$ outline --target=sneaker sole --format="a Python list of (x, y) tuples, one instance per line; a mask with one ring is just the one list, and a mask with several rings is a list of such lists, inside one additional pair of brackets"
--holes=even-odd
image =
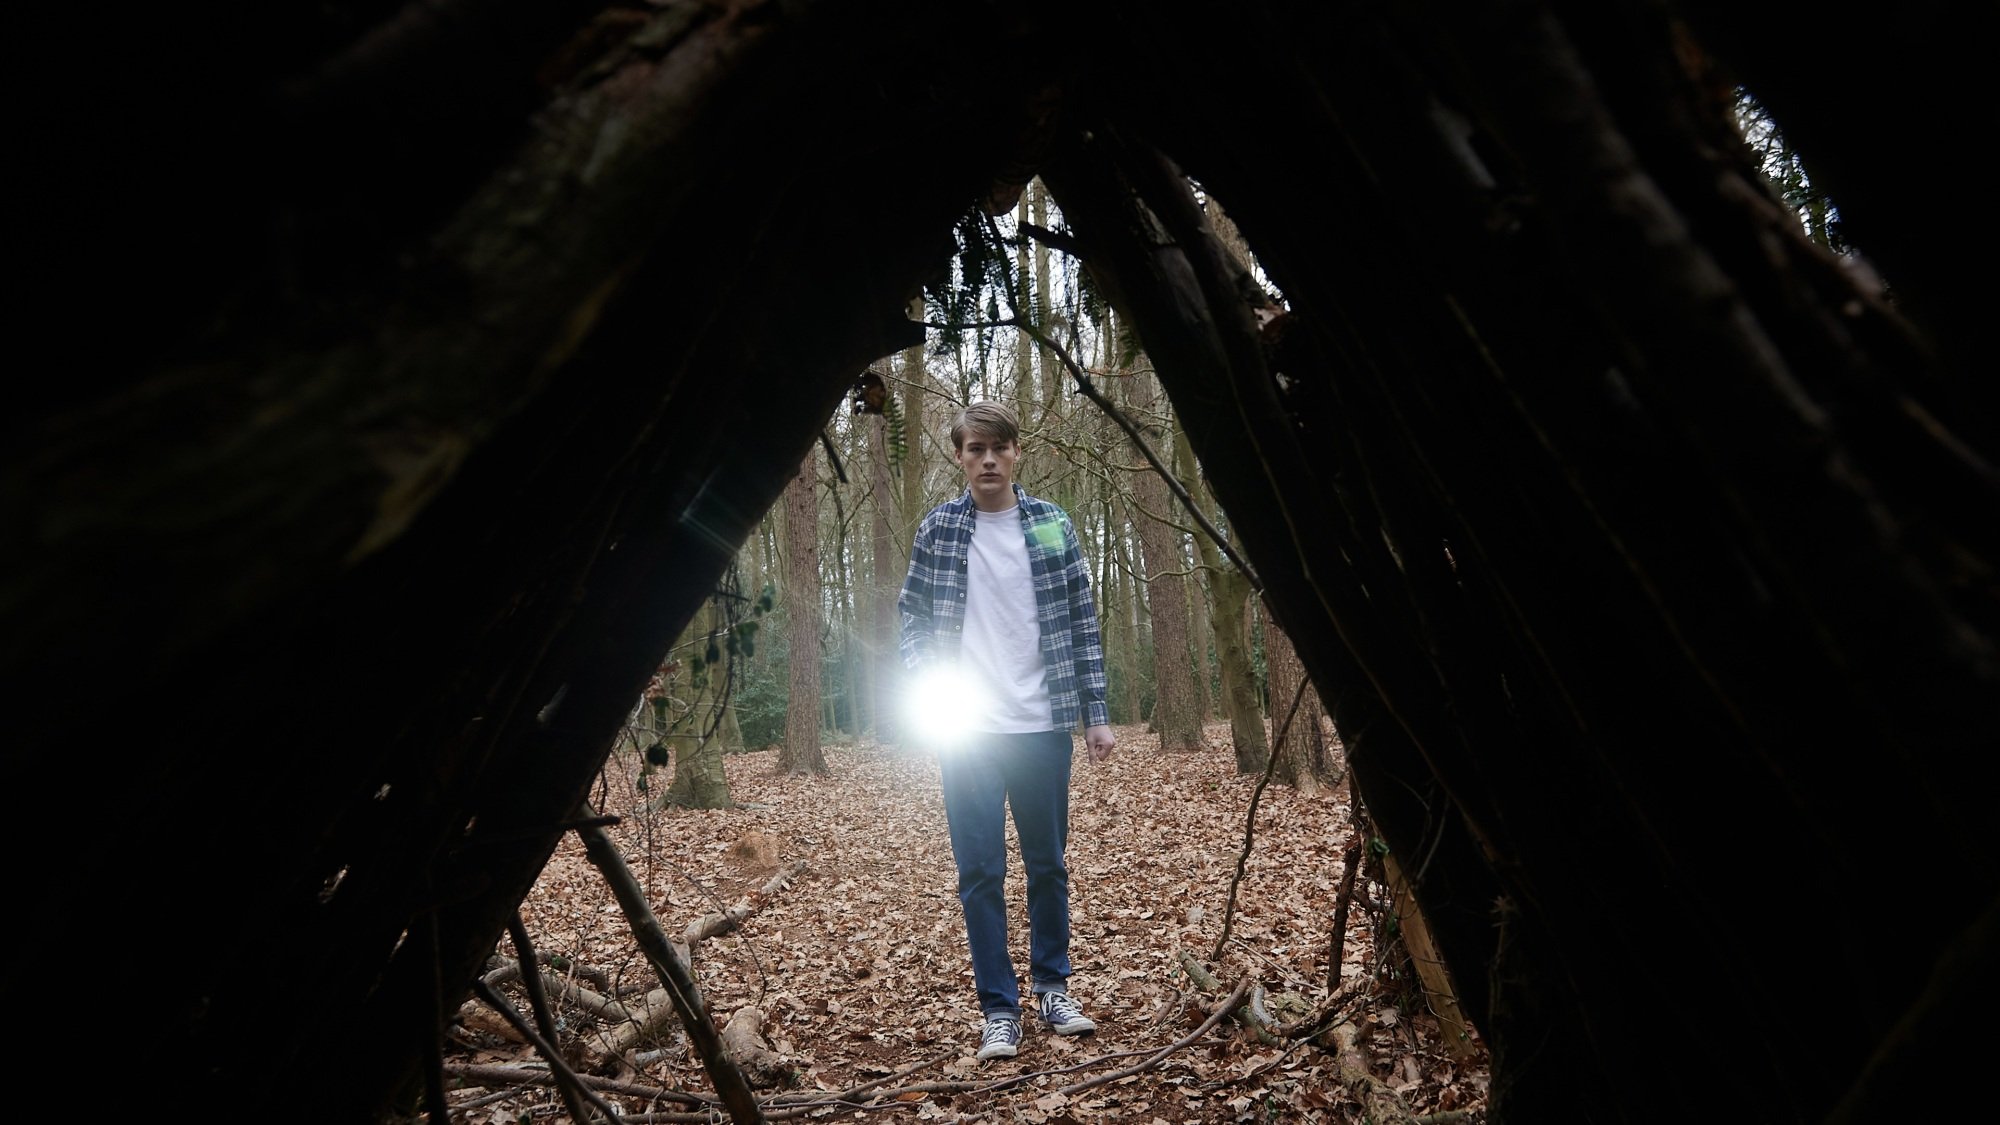
[(999, 1058), (1009, 1058), (1018, 1056), (1018, 1048), (1009, 1047), (994, 1049), (983, 1049), (976, 1054), (976, 1059), (983, 1061)]
[(1045, 1023), (1046, 1028), (1055, 1034), (1067, 1036), (1074, 1035), (1085, 1035), (1094, 1033), (1097, 1029), (1093, 1022), (1087, 1020), (1063, 1025), (1058, 1025), (1051, 1023)]

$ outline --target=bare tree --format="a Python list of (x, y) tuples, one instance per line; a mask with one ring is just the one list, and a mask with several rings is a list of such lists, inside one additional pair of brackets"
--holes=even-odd
[[(1232, 742), (1238, 772), (1248, 774), (1263, 771), (1270, 750), (1253, 660), (1250, 628), (1251, 586), (1248, 578), (1223, 556), (1217, 545), (1205, 535), (1194, 536), (1201, 557), (1211, 610), (1209, 614), (1220, 677), (1223, 705), (1231, 726)], [(1195, 477), (1195, 458), (1183, 432), (1176, 433), (1177, 462), (1188, 479)], [(1204, 505), (1212, 525), (1220, 525), (1205, 486), (1190, 486), (1190, 492)]]
[(794, 775), (828, 773), (821, 744), (821, 678), (819, 539), (818, 507), (816, 503), (818, 449), (811, 448), (784, 492), (785, 525), (789, 655), (789, 686), (786, 732), (776, 769)]
[[(1165, 752), (1203, 749), (1201, 709), (1190, 660), (1187, 565), (1182, 546), (1184, 534), (1170, 519), (1173, 503), (1167, 483), (1148, 468), (1132, 476), (1132, 505), (1144, 562), (1146, 594), (1152, 622), (1155, 703), (1150, 722)], [(1157, 399), (1150, 375), (1138, 374), (1128, 380), (1134, 417), (1153, 450), (1171, 450), (1170, 432), (1155, 404)]]

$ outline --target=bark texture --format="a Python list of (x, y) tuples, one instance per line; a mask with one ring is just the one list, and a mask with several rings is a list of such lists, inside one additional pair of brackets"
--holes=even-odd
[[(1256, 671), (1253, 664), (1250, 625), (1251, 585), (1247, 575), (1226, 560), (1215, 542), (1203, 534), (1194, 537), (1202, 565), (1212, 610), (1211, 619), (1223, 705), (1231, 726), (1232, 746), (1239, 772), (1249, 774), (1263, 771), (1270, 751)], [(1191, 482), (1190, 491), (1202, 505), (1211, 525), (1220, 525), (1205, 484), (1196, 488)], [(1196, 464), (1184, 431), (1176, 434), (1177, 463), (1188, 467)]]
[(819, 522), (817, 502), (817, 449), (809, 451), (785, 491), (783, 499), (786, 542), (786, 594), (789, 641), (787, 715), (784, 741), (778, 757), (778, 770), (793, 774), (823, 774), (828, 771), (821, 743), (821, 586), (819, 566)]
[(907, 536), (898, 535), (893, 522), (898, 509), (893, 495), (889, 421), (884, 415), (866, 419), (869, 429), (871, 532), (870, 536), (872, 584), (869, 598), (870, 616), (865, 658), (871, 672), (869, 706), (874, 736), (886, 744), (898, 739), (897, 707), (902, 695), (902, 663), (899, 650), (900, 620), (896, 602), (907, 567)]
[(683, 666), (692, 667), (698, 657), (701, 670), (685, 676), (687, 697), (673, 716), (661, 741), (670, 748), (673, 775), (661, 802), (696, 808), (727, 808), (734, 807), (723, 762), (724, 753), (730, 749), (728, 711), (722, 705), (734, 657), (727, 655), (714, 599), (703, 605), (689, 639), (693, 648)]
[(1341, 770), (1325, 730), (1326, 714), (1319, 695), (1288, 636), (1275, 620), (1266, 620), (1264, 631), (1271, 734), (1271, 753), (1278, 757), (1272, 768), (1273, 779), (1308, 793), (1317, 793), (1324, 783), (1336, 781)]
[[(1191, 662), (1187, 567), (1182, 548), (1183, 533), (1175, 523), (1174, 500), (1165, 481), (1149, 468), (1137, 472), (1132, 479), (1133, 507), (1144, 569), (1144, 586), (1152, 630), (1155, 701), (1150, 717), (1150, 728), (1158, 735), (1162, 752), (1202, 750), (1202, 709)], [(1128, 377), (1131, 408), (1143, 436), (1156, 455), (1172, 456), (1171, 434), (1156, 412), (1152, 378), (1142, 373)]]
[[(1771, 1122), (1941, 1120), (1960, 1110), (1948, 1075), (1978, 1073), (2000, 956), (2000, 850), (1974, 769), (2000, 744), (2000, 392), (1985, 356), (1990, 293), (1939, 159), (1979, 133), (1993, 6), (1918, 5), (1802, 21), (1797, 6), (1642, 0), (1362, 6), (1255, 0), (1218, 22), (1114, 0), (981, 6), (862, 0), (625, 6), (446, 4), (182, 6), (126, 14), (108, 38), (95, 8), (43, 9), (33, 43), (91, 43), (90, 68), (48, 50), (51, 107), (21, 122), (18, 352), (62, 358), (57, 373), (23, 378), (0, 432), (0, 675), (19, 699), (0, 731), (26, 795), (75, 792), (77, 751), (110, 706), (153, 719), (169, 752), (129, 753), (89, 777), (90, 827), (21, 872), (21, 911), (50, 933), (128, 953), (103, 881), (161, 965), (149, 1051), (119, 1060), (119, 1080), (201, 1107), (285, 1106), (295, 1119), (352, 1122), (408, 1113), (427, 1054), (580, 803), (648, 679), (865, 365), (921, 342), (904, 310), (944, 270), (956, 218), (1039, 169), (1101, 288), (1133, 321), (1269, 602), (1332, 706), (1355, 776), (1494, 1062), (1492, 1121), (1681, 1122), (1711, 1113), (1722, 1074), (1733, 1114)], [(1805, 240), (1727, 131), (1728, 92), (1744, 83), (1799, 145), (1887, 292)], [(1288, 311), (1266, 324), (1185, 177), (1225, 204)], [(17, 999), (61, 1022), (76, 1007), (33, 978)], [(297, 1100), (295, 1075), (332, 1057), (343, 1079)], [(1716, 995), (1755, 1018), (1714, 1036)], [(1881, 896), (1920, 905), (1882, 926)]]

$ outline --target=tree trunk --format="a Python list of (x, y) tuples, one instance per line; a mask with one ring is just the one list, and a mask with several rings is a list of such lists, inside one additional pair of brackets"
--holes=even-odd
[(731, 673), (730, 662), (738, 658), (727, 652), (720, 633), (716, 602), (712, 597), (704, 606), (682, 642), (688, 657), (680, 662), (684, 672), (675, 681), (687, 693), (678, 712), (671, 715), (661, 741), (670, 748), (673, 773), (668, 790), (653, 803), (696, 808), (729, 808), (734, 806), (723, 764), (725, 715), (717, 710), (718, 695)]
[[(1183, 533), (1168, 520), (1175, 519), (1174, 501), (1165, 481), (1148, 467), (1132, 476), (1134, 518), (1144, 561), (1146, 597), (1152, 623), (1155, 704), (1150, 721), (1163, 751), (1178, 752), (1205, 749), (1199, 699), (1190, 662), (1187, 566), (1182, 547)], [(1137, 374), (1127, 381), (1131, 391), (1131, 410), (1153, 452), (1171, 456), (1170, 432), (1157, 416), (1150, 375)]]
[[(1214, 667), (1212, 662), (1214, 623), (1208, 583), (1202, 577), (1207, 571), (1206, 552), (1215, 546), (1202, 531), (1196, 530), (1188, 536), (1195, 541), (1194, 560), (1197, 570), (1187, 583), (1190, 608), (1190, 656), (1199, 722), (1205, 726), (1215, 713)], [(1155, 450), (1174, 470), (1198, 505), (1205, 494), (1196, 461), (1186, 444), (1184, 430), (1177, 426), (1173, 430), (1171, 448)], [(1205, 509), (1203, 514), (1212, 526), (1220, 526)]]
[(897, 508), (893, 495), (889, 421), (885, 415), (866, 416), (870, 457), (871, 499), (871, 557), (870, 624), (862, 658), (870, 663), (870, 711), (875, 739), (888, 744), (897, 741), (897, 702), (901, 697), (903, 667), (899, 651), (899, 614), (896, 603), (908, 561), (891, 528)]
[[(1249, 580), (1224, 557), (1215, 543), (1203, 535), (1194, 537), (1204, 566), (1212, 609), (1212, 628), (1225, 708), (1231, 726), (1232, 744), (1238, 772), (1246, 775), (1263, 771), (1270, 751), (1252, 655), (1247, 609), (1251, 605)], [(1183, 431), (1175, 437), (1181, 464), (1195, 465)], [(1208, 495), (1205, 484), (1189, 490), (1199, 500)], [(1214, 507), (1203, 504), (1212, 524), (1218, 524)]]
[(821, 602), (819, 561), (819, 522), (817, 500), (817, 448), (809, 451), (784, 493), (785, 512), (789, 683), (786, 730), (776, 769), (789, 775), (822, 775), (828, 772), (821, 745)]
[(1110, 534), (1114, 526), (1114, 501), (1110, 479), (1104, 478), (1099, 481), (1098, 521), (1107, 531), (1103, 548), (1098, 552), (1095, 590), (1106, 656), (1108, 713), (1114, 723), (1127, 724), (1136, 722), (1138, 690), (1135, 627), (1130, 609), (1131, 597), (1123, 568), (1119, 564), (1118, 538)]
[(1275, 619), (1267, 615), (1264, 630), (1271, 731), (1271, 752), (1278, 757), (1271, 770), (1274, 780), (1291, 785), (1308, 795), (1317, 794), (1324, 784), (1337, 780), (1339, 772), (1324, 732), (1325, 716), (1320, 697), (1310, 681), (1289, 637)]

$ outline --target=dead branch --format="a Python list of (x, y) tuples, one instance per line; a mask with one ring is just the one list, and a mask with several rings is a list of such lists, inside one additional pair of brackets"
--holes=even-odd
[(1460, 1009), (1450, 975), (1431, 938), (1429, 927), (1414, 896), (1414, 892), (1392, 852), (1382, 857), (1392, 896), (1402, 942), (1414, 966), (1431, 1011), (1439, 1021), (1445, 1047), (1454, 1060), (1463, 1061), (1472, 1055), (1473, 1048), (1467, 1023)]
[(764, 1117), (742, 1073), (724, 1050), (688, 962), (673, 948), (646, 901), (646, 897), (617, 848), (601, 826), (593, 824), (576, 829), (586, 848), (587, 859), (600, 871), (618, 901), (635, 938), (669, 992), (670, 998), (731, 1117), (738, 1122), (762, 1122)]
[(1248, 806), (1243, 841), (1231, 881), (1223, 914), (1222, 929), (1211, 959), (1219, 963), (1230, 936), (1238, 890), (1246, 869), (1248, 856), (1254, 841), (1256, 811), (1262, 794), (1272, 777), (1279, 757), (1278, 748), (1282, 746), (1310, 683), (1310, 677), (1302, 677), (1286, 716), (1272, 740), (1264, 770), (1253, 790)]
[(1338, 990), (1342, 967), (1348, 914), (1353, 899), (1357, 874), (1362, 856), (1362, 841), (1359, 834), (1343, 856), (1345, 868), (1336, 901), (1329, 943), (1329, 957), (1326, 984), (1327, 991), (1332, 994)]
[(1342, 1084), (1362, 1107), (1364, 1119), (1379, 1125), (1415, 1125), (1408, 1104), (1397, 1092), (1372, 1074), (1364, 1049), (1359, 1045), (1360, 1033), (1354, 1022), (1345, 1022), (1332, 1029), (1338, 1048), (1338, 1065)]
[[(606, 1017), (617, 1024), (586, 1046), (591, 1069), (603, 1069), (651, 1036), (677, 1012), (671, 992), (664, 988), (654, 990), (641, 999), (627, 1004), (604, 1000)], [(690, 924), (672, 948), (679, 960), (691, 966), (693, 949), (703, 940), (731, 932), (762, 907), (808, 865), (802, 859), (785, 867), (756, 892), (752, 892), (734, 905)], [(752, 1086), (772, 1084), (752, 1082)]]
[[(588, 982), (602, 993), (613, 989), (609, 973), (602, 969), (578, 963), (563, 956), (538, 950), (536, 963), (545, 966), (545, 980), (549, 972), (559, 970), (563, 975), (579, 978)], [(521, 971), (519, 959), (504, 959), (484, 975), (483, 979), (490, 985), (496, 987), (519, 978)]]
[[(1248, 989), (1248, 997), (1234, 1014), (1238, 1023), (1251, 1031), (1263, 1044), (1276, 1045), (1284, 1042), (1271, 1031), (1268, 1018), (1262, 1014), (1261, 985), (1252, 984)], [(1219, 988), (1219, 983), (1187, 950), (1181, 950), (1181, 963), (1189, 978), (1205, 991), (1212, 991)]]
[(563, 1000), (585, 1010), (600, 1019), (620, 1024), (632, 1021), (635, 1017), (631, 1006), (624, 1002), (605, 996), (574, 981), (544, 969), (539, 975), (544, 987), (561, 996)]
[(468, 1000), (456, 1012), (454, 1021), (468, 1030), (523, 1044), (528, 1042), (515, 1028), (495, 1011), (476, 1000)]
[(664, 1023), (675, 1015), (676, 1009), (669, 988), (657, 988), (635, 1001), (621, 1005), (627, 1015), (623, 1021), (595, 1037), (586, 1045), (587, 1059), (592, 1069), (601, 1069), (626, 1055), (641, 1042), (656, 1034)]
[[(550, 1086), (556, 1079), (550, 1070), (541, 1066), (517, 1064), (467, 1064), (447, 1063), (446, 1075), (467, 1084), (491, 1087)], [(589, 1075), (579, 1075), (579, 1080), (592, 1090), (653, 1101), (663, 1101), (697, 1107), (718, 1105), (715, 1098), (682, 1091)]]
[(776, 1051), (763, 1033), (765, 1014), (760, 1008), (746, 1005), (735, 1012), (721, 1033), (722, 1043), (731, 1056), (744, 1071), (753, 1087), (765, 1088), (796, 1083), (797, 1073), (790, 1061)]
[(1207, 1019), (1191, 1033), (1136, 1065), (1063, 1088), (1058, 1092), (1069, 1096), (1155, 1068), (1167, 1057), (1199, 1039), (1242, 1004), (1252, 985), (1248, 977), (1240, 981), (1224, 1000), (1212, 1008)]
[[(538, 1033), (519, 1012), (496, 991), (479, 980), (475, 980), (473, 990), (483, 1000), (511, 1023), (546, 1059), (567, 1103), (572, 1096), (588, 1103), (602, 1115), (605, 1122), (611, 1123), (619, 1121), (619, 1113), (586, 1087), (580, 1077), (561, 1056), (555, 1045)], [(593, 1125), (595, 1120), (586, 1113), (582, 1105), (572, 1111), (572, 1118), (580, 1125)]]
[(687, 927), (682, 936), (682, 943), (691, 955), (701, 941), (732, 932), (780, 891), (794, 877), (807, 867), (806, 860), (798, 860), (784, 867), (757, 891), (747, 895), (736, 903), (720, 913), (708, 915)]
[[(557, 1031), (540, 972), (534, 970), (536, 963), (535, 948), (517, 909), (508, 920), (508, 933), (517, 955), (521, 982), (529, 1000), (541, 1046), (548, 1050), (557, 1050)], [(567, 1059), (559, 1061), (552, 1057), (550, 1062), (564, 1078), (558, 1084), (558, 1090), (571, 1119), (579, 1125), (590, 1125), (593, 1119), (586, 1104), (587, 1093), (575, 1079), (574, 1073), (567, 1065)], [(607, 1112), (605, 1122), (615, 1122), (618, 1116), (600, 1101), (596, 1105)], [(486, 988), (481, 998), (498, 998), (497, 990)], [(503, 1011), (502, 1015), (512, 1021), (512, 1013)]]

